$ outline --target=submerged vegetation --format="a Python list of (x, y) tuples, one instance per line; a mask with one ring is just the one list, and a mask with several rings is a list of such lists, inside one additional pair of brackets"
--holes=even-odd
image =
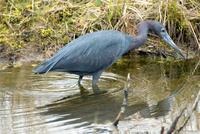
[[(191, 52), (197, 52), (200, 47), (200, 5), (199, 0), (144, 0), (83, 0), (34, 0), (30, 1), (24, 0), (4, 0), (0, 2), (0, 53), (1, 51), (0, 57), (8, 56), (14, 58), (33, 53), (44, 53), (44, 56), (49, 57), (59, 48), (75, 38), (86, 33), (106, 29), (114, 29), (126, 32), (132, 34), (136, 34), (136, 24), (143, 20), (148, 19), (158, 20), (163, 23), (176, 43), (184, 49)], [(150, 39), (148, 43), (153, 46), (161, 43), (155, 40)]]

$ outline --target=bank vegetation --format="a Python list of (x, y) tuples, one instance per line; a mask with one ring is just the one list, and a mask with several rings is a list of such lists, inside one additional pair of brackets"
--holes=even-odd
[[(54, 52), (67, 43), (83, 34), (100, 30), (109, 29), (113, 29), (129, 33), (133, 35), (137, 34), (137, 25), (140, 21), (148, 19), (157, 20), (164, 24), (174, 41), (189, 55), (196, 55), (200, 47), (200, 4), (199, 0), (30, 0), (2, 0), (0, 3), (0, 57), (8, 57), (12, 60), (22, 57), (25, 57), (32, 53), (42, 54), (45, 57), (50, 57)], [(166, 50), (168, 49), (160, 40), (155, 37), (148, 39), (146, 48), (157, 48), (152, 50), (153, 51), (159, 48)]]

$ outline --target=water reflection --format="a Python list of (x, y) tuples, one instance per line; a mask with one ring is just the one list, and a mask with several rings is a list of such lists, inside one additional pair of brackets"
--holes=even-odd
[[(32, 66), (26, 65), (20, 68), (12, 68), (0, 71), (0, 116), (1, 120), (0, 125), (0, 133), (74, 133), (110, 133), (114, 131), (125, 131), (129, 130), (135, 131), (135, 126), (141, 126), (137, 130), (142, 129), (147, 124), (142, 120), (143, 124), (138, 125), (136, 119), (149, 119), (155, 118), (163, 123), (163, 119), (172, 121), (175, 116), (174, 113), (179, 111), (188, 104), (192, 103), (200, 87), (199, 81), (200, 79), (200, 70), (198, 67), (193, 76), (190, 75), (195, 67), (197, 60), (179, 61), (172, 62), (159, 59), (156, 60), (152, 58), (135, 58), (125, 57), (106, 71), (101, 78), (99, 85), (99, 87), (108, 91), (107, 93), (99, 95), (93, 95), (91, 87), (91, 77), (85, 77), (83, 81), (83, 86), (88, 90), (84, 92), (80, 92), (77, 82), (78, 77), (76, 75), (61, 73), (50, 73), (46, 75), (35, 75), (31, 73)], [(112, 123), (119, 111), (123, 98), (123, 89), (126, 76), (128, 72), (131, 73), (132, 82), (128, 102), (128, 110), (126, 114), (126, 120), (121, 122), (118, 130), (112, 127)], [(134, 121), (131, 125), (127, 125), (127, 122)], [(196, 124), (199, 124), (199, 119), (196, 119)]]

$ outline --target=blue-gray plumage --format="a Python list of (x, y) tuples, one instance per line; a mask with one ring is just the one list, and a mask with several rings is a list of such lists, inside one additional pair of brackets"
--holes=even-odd
[(93, 75), (92, 86), (94, 91), (98, 89), (97, 83), (99, 78), (101, 74), (107, 67), (111, 66), (114, 62), (120, 58), (126, 53), (131, 50), (135, 49), (144, 44), (147, 39), (147, 35), (150, 30), (159, 36), (165, 41), (173, 48), (183, 57), (184, 56), (179, 48), (175, 44), (170, 37), (161, 23), (154, 21), (149, 20), (141, 22), (138, 26), (138, 35), (134, 37), (130, 35), (117, 31), (111, 30), (104, 30), (87, 34), (80, 37), (67, 44), (67, 45), (59, 50), (53, 57), (46, 61), (41, 64), (32, 71), (35, 73), (40, 73), (38, 74), (46, 73), (50, 71), (56, 71), (67, 72), (79, 75), (79, 79), (78, 83), (80, 84), (82, 77), (86, 75)]

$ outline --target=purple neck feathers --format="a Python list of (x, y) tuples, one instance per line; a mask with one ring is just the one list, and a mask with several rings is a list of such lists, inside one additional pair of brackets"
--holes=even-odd
[(154, 23), (154, 21), (144, 21), (138, 24), (138, 32), (137, 36), (133, 37), (133, 41), (129, 48), (130, 50), (135, 49), (139, 47), (145, 43), (147, 39), (148, 33), (148, 32), (150, 28)]

